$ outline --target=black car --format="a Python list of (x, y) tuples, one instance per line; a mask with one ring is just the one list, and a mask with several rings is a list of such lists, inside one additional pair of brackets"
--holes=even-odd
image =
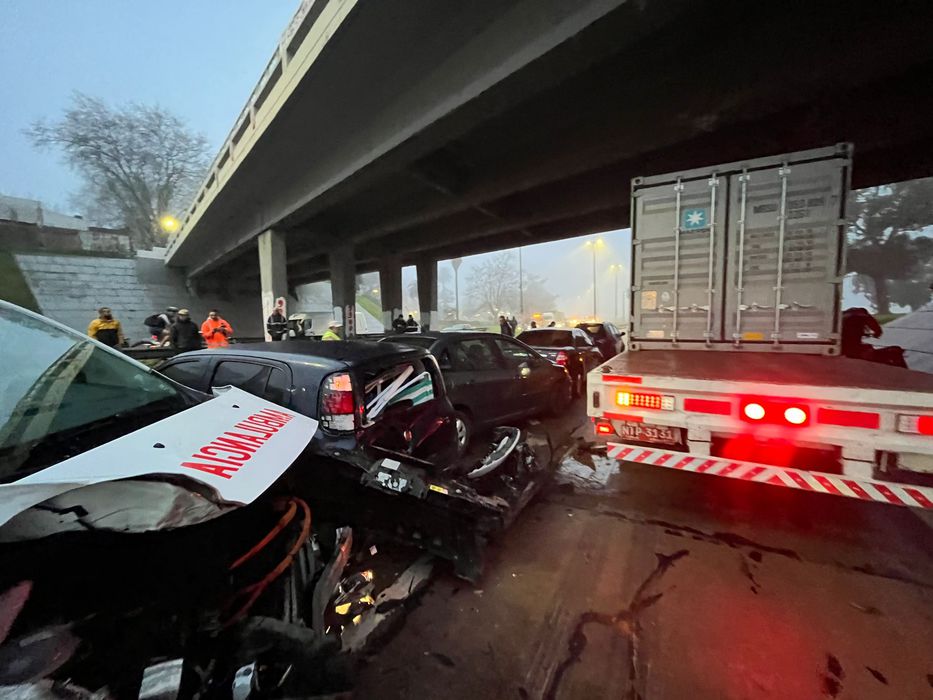
[(602, 355), (603, 360), (608, 360), (620, 353), (624, 351), (625, 347), (622, 338), (624, 332), (620, 330), (613, 324), (608, 322), (579, 323), (576, 328), (585, 331), (594, 340)]
[(522, 342), (498, 334), (456, 331), (452, 332), (433, 332), (386, 337), (384, 341), (411, 345), (429, 350), (437, 358), (451, 402), (456, 412), (457, 438), (461, 452), (465, 450), (475, 430), (544, 413), (558, 413), (564, 410), (571, 398), (571, 385), (566, 371)]
[(442, 467), (457, 455), (457, 445), (454, 413), (435, 358), (425, 349), (360, 341), (336, 342), (282, 342), (240, 344), (233, 347), (184, 353), (171, 358), (157, 368), (159, 372), (188, 387), (208, 393), (215, 387), (234, 386), (318, 420), (320, 425), (309, 446), (312, 452), (366, 468), (377, 458), (395, 455)]
[(575, 396), (582, 396), (586, 382), (586, 374), (603, 361), (601, 353), (587, 333), (579, 329), (541, 328), (543, 329), (530, 329), (520, 334), (518, 339), (536, 350), (549, 359), (566, 368), (570, 376)]

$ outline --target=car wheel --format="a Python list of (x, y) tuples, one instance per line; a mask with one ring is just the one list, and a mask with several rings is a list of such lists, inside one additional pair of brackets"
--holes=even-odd
[(459, 455), (463, 455), (468, 448), (473, 431), (471, 418), (465, 413), (459, 410), (454, 413), (454, 421), (456, 430), (457, 444), (457, 450)]
[(568, 406), (572, 403), (574, 392), (572, 380), (569, 378), (562, 382), (559, 386), (555, 387), (548, 410), (549, 415), (556, 417), (562, 415), (566, 410)]

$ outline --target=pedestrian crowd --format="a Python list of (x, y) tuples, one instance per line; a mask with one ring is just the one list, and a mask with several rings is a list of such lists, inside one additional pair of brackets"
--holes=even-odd
[[(218, 348), (227, 346), (233, 334), (233, 327), (220, 316), (219, 310), (213, 308), (200, 326), (192, 320), (188, 309), (169, 306), (165, 311), (148, 316), (144, 321), (149, 337), (147, 343), (151, 346), (171, 347), (181, 352), (200, 349), (204, 343), (209, 348)], [(126, 347), (128, 343), (119, 320), (115, 318), (110, 307), (101, 307), (98, 311), (98, 317), (92, 320), (87, 331), (88, 336), (110, 347)], [(283, 327), (287, 325), (282, 316)]]

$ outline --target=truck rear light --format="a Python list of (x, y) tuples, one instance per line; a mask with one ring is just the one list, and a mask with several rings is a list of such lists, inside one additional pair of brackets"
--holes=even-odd
[(817, 422), (828, 425), (834, 425), (846, 427), (855, 427), (871, 429), (878, 429), (880, 426), (880, 414), (872, 412), (853, 411), (823, 408), (819, 408), (817, 415)]
[(321, 393), (321, 405), (320, 416), (321, 424), (326, 428), (337, 431), (353, 431), (355, 427), (355, 419), (356, 405), (353, 388), (352, 378), (346, 373), (332, 374), (325, 379)]
[(760, 421), (764, 419), (766, 412), (765, 407), (755, 401), (744, 405), (742, 411), (744, 416), (751, 421)]
[(741, 416), (745, 421), (753, 423), (765, 423), (798, 427), (806, 425), (810, 422), (810, 416), (808, 408), (801, 404), (782, 401), (772, 401), (765, 399), (756, 399), (743, 402), (741, 410)]
[(657, 410), (674, 410), (674, 397), (670, 396), (652, 393), (621, 391), (616, 391), (615, 404), (619, 406), (642, 408)]
[(899, 415), (898, 418), (897, 428), (898, 432), (925, 435), (933, 435), (933, 415), (928, 416), (914, 415)]
[(732, 411), (732, 403), (728, 401), (693, 398), (684, 398), (683, 406), (685, 411), (716, 415), (731, 415)]
[(802, 425), (806, 423), (809, 417), (807, 412), (803, 409), (792, 405), (784, 410), (784, 417), (787, 422), (793, 425)]
[(594, 428), (597, 435), (612, 435), (616, 433), (610, 422), (603, 419), (594, 419)]
[(555, 358), (555, 362), (559, 365), (566, 367), (568, 365), (569, 359), (567, 353), (563, 351), (559, 351)]

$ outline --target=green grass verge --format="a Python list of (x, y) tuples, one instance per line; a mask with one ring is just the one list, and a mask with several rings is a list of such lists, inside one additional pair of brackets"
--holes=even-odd
[(36, 312), (40, 312), (38, 305), (21, 271), (18, 266), (12, 253), (5, 251), (0, 251), (0, 298)]
[(889, 313), (887, 314), (876, 314), (875, 317), (879, 324), (884, 325), (907, 314), (899, 313)]
[(382, 313), (381, 304), (372, 298), (370, 297), (359, 295), (361, 296), (357, 296), (357, 303), (368, 313), (378, 320), (382, 320)]

